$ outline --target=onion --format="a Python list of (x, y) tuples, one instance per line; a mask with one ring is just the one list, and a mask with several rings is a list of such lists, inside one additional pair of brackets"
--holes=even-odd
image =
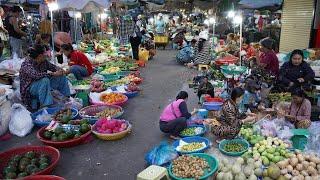
[(318, 168), (317, 167), (316, 163), (312, 162), (311, 162), (308, 164), (314, 168)]
[(290, 166), (291, 164), (294, 168), (298, 163), (298, 159), (294, 157), (290, 159)]
[(288, 170), (287, 169), (283, 169), (280, 171), (282, 175), (284, 175), (288, 173)]
[(285, 174), (284, 177), (289, 180), (293, 177), (292, 176), (291, 174)]
[(287, 168), (288, 172), (292, 172), (293, 171), (293, 167), (290, 165), (288, 165)]
[(303, 165), (301, 164), (297, 164), (296, 166), (296, 170), (301, 171), (303, 170)]
[(300, 174), (299, 171), (295, 170), (293, 170), (292, 173), (293, 176), (298, 176)]
[(312, 176), (317, 175), (317, 171), (311, 166), (310, 166), (307, 168), (307, 172)]

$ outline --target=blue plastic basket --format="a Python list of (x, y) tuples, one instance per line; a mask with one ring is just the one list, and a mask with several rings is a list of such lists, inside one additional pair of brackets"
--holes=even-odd
[(132, 98), (138, 95), (140, 93), (137, 91), (133, 91), (135, 92), (128, 92), (124, 93), (128, 98)]
[[(44, 109), (42, 109), (32, 114), (31, 115), (31, 116), (33, 120), (33, 122), (35, 125), (40, 127), (47, 126), (49, 125), (51, 121), (40, 121), (36, 120), (36, 117), (42, 113)], [(60, 107), (56, 107), (54, 108), (48, 108), (46, 109), (48, 113), (48, 114), (53, 115), (60, 110), (64, 108)], [(73, 114), (72, 119), (75, 119), (78, 115), (78, 110), (77, 110), (73, 108), (71, 108), (72, 114)]]
[[(240, 156), (245, 153), (248, 149), (250, 145), (245, 139), (242, 139), (238, 138), (240, 139), (236, 139), (226, 140), (227, 139), (222, 140), (219, 144), (219, 150), (224, 154), (230, 156)], [(225, 145), (229, 144), (227, 143), (232, 143), (234, 142), (239, 143), (243, 145), (245, 146), (243, 147), (245, 147), (243, 151), (239, 152), (228, 152), (224, 150)]]
[(203, 108), (209, 111), (218, 111), (222, 109), (222, 107), (223, 103), (221, 102), (204, 102), (203, 104)]
[(191, 125), (186, 128), (200, 127), (203, 129), (202, 133), (194, 135), (189, 136), (187, 135), (181, 135), (181, 134), (178, 136), (183, 137), (191, 137), (198, 136), (202, 136), (206, 133), (206, 129), (204, 125)]
[[(185, 152), (187, 151), (181, 151), (175, 150), (179, 153), (182, 154), (199, 153), (203, 152), (209, 148), (211, 143), (210, 143), (209, 139), (202, 137), (197, 136), (193, 137), (187, 137), (180, 139), (183, 141), (187, 143), (190, 143), (195, 142), (200, 143), (204, 142), (206, 145), (206, 146), (200, 149), (193, 151)], [(179, 145), (180, 140), (175, 140), (177, 141), (174, 141), (172, 145), (176, 149)]]

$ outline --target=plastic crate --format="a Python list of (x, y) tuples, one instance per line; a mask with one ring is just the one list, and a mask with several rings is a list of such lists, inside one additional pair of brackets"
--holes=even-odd
[(291, 138), (293, 148), (301, 150), (304, 150), (305, 148), (306, 143), (307, 145), (307, 141), (308, 139), (309, 133), (308, 129), (293, 129), (290, 131), (294, 134), (293, 135)]

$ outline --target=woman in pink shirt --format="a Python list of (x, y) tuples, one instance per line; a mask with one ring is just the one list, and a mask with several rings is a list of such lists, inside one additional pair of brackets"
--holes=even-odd
[(160, 123), (159, 121), (160, 129), (162, 132), (170, 134), (170, 138), (174, 139), (178, 139), (180, 137), (178, 137), (181, 131), (187, 127), (187, 119), (189, 119), (192, 115), (196, 113), (196, 110), (191, 113), (188, 112), (188, 110), (186, 102), (188, 98), (188, 93), (184, 91), (181, 91), (177, 96), (175, 101), (168, 105), (166, 107), (163, 111), (160, 117)]
[(296, 128), (308, 128), (311, 124), (311, 104), (309, 100), (305, 98), (307, 96), (306, 95), (302, 89), (296, 89), (291, 93), (292, 99), (291, 104), (289, 109), (288, 111), (288, 115), (285, 116), (286, 119), (294, 124)]

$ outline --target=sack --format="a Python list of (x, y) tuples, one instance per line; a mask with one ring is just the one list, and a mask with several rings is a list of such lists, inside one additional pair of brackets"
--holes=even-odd
[(1, 136), (7, 132), (8, 130), (10, 119), (11, 102), (12, 101), (6, 100), (0, 102), (0, 136)]
[(160, 143), (160, 145), (155, 147), (145, 155), (145, 159), (148, 165), (160, 165), (158, 166), (164, 165), (167, 163), (168, 163), (177, 157), (178, 157), (178, 155), (173, 146), (169, 145), (166, 141), (164, 141)]
[(145, 50), (147, 49), (141, 48), (139, 50), (139, 60), (148, 61), (149, 57), (149, 51)]
[(23, 137), (30, 133), (33, 127), (33, 123), (32, 121), (31, 114), (23, 105), (19, 104), (13, 104), (11, 108), (11, 113), (9, 127), (10, 133), (16, 135), (20, 137)]

